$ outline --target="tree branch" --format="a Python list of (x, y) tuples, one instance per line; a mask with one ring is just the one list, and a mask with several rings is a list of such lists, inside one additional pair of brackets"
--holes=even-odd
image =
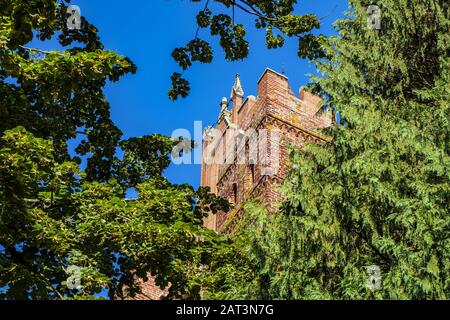
[(42, 281), (46, 284), (46, 287), (51, 289), (54, 293), (56, 293), (61, 300), (63, 300), (64, 296), (55, 288), (50, 284), (48, 283), (48, 279), (42, 273), (34, 271), (31, 265), (22, 257), (18, 251), (14, 248), (10, 246), (6, 246), (4, 251), (8, 252), (11, 258), (14, 262), (23, 266), (29, 272), (36, 275), (40, 277)]
[(264, 16), (264, 14), (260, 12), (252, 5), (246, 1), (245, 0), (241, 0), (241, 2), (247, 5), (252, 11), (235, 2), (234, 3), (235, 6), (239, 8), (245, 12), (249, 14), (254, 15), (264, 20), (275, 22), (277, 21), (277, 19), (271, 18)]
[(19, 47), (25, 50), (32, 52), (37, 52), (45, 55), (52, 54), (57, 54), (63, 56), (64, 56), (64, 54), (60, 52), (56, 51), (47, 51), (37, 48), (31, 48), (20, 45), (19, 46)]
[(383, 254), (372, 244), (371, 243), (368, 238), (363, 231), (359, 232), (355, 230), (354, 231), (360, 238), (364, 240), (364, 241), (372, 250), (374, 252), (384, 261), (388, 264), (391, 264), (391, 260), (386, 256)]

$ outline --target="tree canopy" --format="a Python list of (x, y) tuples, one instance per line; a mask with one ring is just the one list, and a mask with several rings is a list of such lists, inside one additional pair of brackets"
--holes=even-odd
[[(377, 2), (382, 12), (381, 29), (372, 28), (367, 24), (369, 0), (351, 0), (348, 16), (336, 22), (338, 36), (329, 38), (315, 34), (321, 23), (315, 15), (294, 15), (295, 0), (233, 1), (216, 0), (231, 13), (212, 12), (208, 0), (196, 20), (199, 30), (208, 28), (212, 36), (217, 36), (228, 60), (246, 59), (249, 51), (244, 25), (234, 22), (233, 10), (240, 10), (256, 18), (255, 27), (265, 30), (267, 48), (281, 47), (286, 37), (298, 38), (299, 57), (311, 59), (323, 75), (314, 77), (308, 87), (324, 99), (324, 109), (340, 114), (338, 125), (330, 131), (334, 139), (325, 145), (308, 145), (302, 150), (291, 149), (291, 170), (282, 189), (287, 198), (277, 214), (268, 214), (264, 208), (253, 202), (246, 204), (243, 227), (230, 239), (203, 228), (202, 220), (207, 213), (228, 210), (228, 201), (210, 194), (206, 189), (195, 190), (187, 185), (174, 185), (163, 177), (172, 149), (179, 142), (157, 134), (123, 140), (121, 130), (113, 123), (103, 89), (107, 81), (115, 81), (138, 70), (131, 60), (103, 48), (95, 27), (83, 18), (79, 29), (69, 29), (66, 24), (68, 0), (0, 0), (0, 299), (90, 299), (106, 287), (112, 299), (139, 293), (138, 277), (147, 281), (150, 272), (161, 287), (170, 287), (169, 298), (203, 298), (259, 299), (448, 299), (450, 295), (450, 182), (449, 132), (450, 70), (450, 4), (444, 0), (381, 0)], [(184, 72), (195, 62), (210, 63), (213, 57), (211, 45), (197, 33), (193, 41), (173, 51), (173, 57)], [(173, 73), (170, 98), (186, 97), (191, 88), (181, 73)], [(62, 49), (50, 51), (27, 47), (31, 40), (46, 41), (55, 38)], [(375, 290), (367, 285), (369, 266), (377, 266), (381, 273), (381, 286)], [(74, 266), (80, 271), (80, 288), (66, 285)], [(69, 151), (68, 140), (80, 141), (74, 153)], [(126, 195), (130, 189), (136, 189), (136, 198), (128, 199)]]
[[(246, 211), (247, 221), (239, 237), (246, 246), (237, 249), (253, 273), (244, 284), (240, 280), (241, 274), (231, 274), (212, 286), (212, 293), (228, 297), (284, 299), (449, 299), (450, 295), (450, 151), (449, 147), (450, 111), (450, 6), (448, 1), (400, 0), (383, 0), (377, 2), (382, 12), (381, 29), (371, 28), (367, 22), (369, 1), (352, 0), (349, 15), (335, 24), (340, 35), (332, 38), (325, 48), (332, 58), (314, 60), (322, 76), (315, 76), (308, 88), (324, 98), (324, 108), (340, 113), (342, 119), (332, 131), (333, 142), (323, 145), (308, 144), (303, 150), (292, 149), (291, 170), (282, 189), (287, 198), (278, 214), (271, 215), (258, 205), (248, 204)], [(379, 269), (379, 287), (370, 286), (370, 267)], [(229, 265), (217, 266), (218, 273)]]
[[(299, 15), (295, 13), (296, 0), (275, 1), (271, 0), (204, 0), (196, 0), (195, 2), (205, 2), (204, 9), (199, 12), (196, 18), (198, 28), (194, 39), (188, 42), (185, 46), (174, 49), (172, 56), (184, 73), (194, 62), (209, 63), (213, 62), (213, 50), (209, 41), (202, 39), (200, 32), (204, 29), (209, 31), (211, 36), (219, 38), (219, 44), (224, 51), (226, 61), (235, 61), (247, 58), (249, 51), (249, 44), (246, 38), (246, 27), (235, 19), (235, 11), (239, 10), (255, 18), (254, 26), (258, 29), (264, 29), (266, 36), (266, 46), (270, 49), (283, 47), (286, 38), (298, 38), (298, 54), (300, 58), (326, 58), (326, 53), (323, 49), (323, 45), (328, 39), (322, 34), (317, 35), (313, 32), (320, 28), (320, 19), (314, 14)], [(188, 96), (190, 91), (190, 85), (181, 72), (174, 72), (171, 78), (173, 87), (169, 90), (169, 97), (173, 100), (177, 100), (180, 96), (184, 98)], [(230, 14), (226, 14), (221, 11), (215, 12), (211, 7), (212, 2), (220, 3)]]
[[(137, 72), (136, 66), (128, 59), (104, 48), (97, 34), (97, 29), (82, 17), (81, 29), (68, 29), (67, 1), (47, 0), (32, 1), (16, 0), (0, 0), (0, 299), (90, 299), (106, 288), (111, 299), (134, 296), (140, 290), (136, 279), (147, 280), (150, 272), (162, 288), (170, 286), (169, 297), (199, 297), (199, 289), (194, 276), (198, 269), (208, 265), (211, 252), (225, 243), (223, 238), (203, 228), (203, 218), (208, 211), (227, 210), (228, 202), (209, 194), (205, 189), (194, 190), (191, 186), (170, 184), (162, 175), (170, 163), (170, 153), (178, 141), (157, 134), (123, 140), (121, 130), (113, 123), (103, 89), (107, 81), (117, 82), (124, 74)], [(26, 47), (32, 39), (37, 43), (54, 39), (62, 49), (49, 51)], [(67, 283), (75, 266), (80, 273), (80, 288), (74, 288)], [(80, 142), (74, 152), (70, 152), (67, 142), (72, 139)], [(132, 188), (136, 190), (136, 198), (128, 199), (125, 193)], [(118, 158), (118, 149), (124, 155)], [(86, 166), (80, 166), (83, 159)]]

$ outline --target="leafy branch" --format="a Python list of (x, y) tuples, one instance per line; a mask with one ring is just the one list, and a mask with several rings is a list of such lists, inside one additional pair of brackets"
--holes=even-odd
[[(324, 48), (327, 43), (327, 38), (322, 35), (317, 36), (312, 34), (312, 30), (320, 27), (320, 20), (314, 14), (294, 15), (293, 1), (281, 2), (276, 2), (272, 0), (259, 1), (239, 0), (216, 0), (232, 10), (232, 16), (221, 13), (215, 14), (208, 8), (209, 0), (207, 0), (204, 9), (197, 14), (197, 29), (194, 40), (190, 41), (186, 46), (174, 49), (172, 53), (173, 58), (181, 68), (182, 72), (174, 72), (171, 78), (172, 86), (168, 93), (170, 100), (177, 100), (180, 96), (184, 98), (189, 95), (190, 91), (189, 81), (183, 78), (183, 73), (192, 66), (193, 62), (211, 63), (213, 59), (213, 51), (209, 42), (198, 38), (200, 29), (209, 28), (211, 35), (219, 37), (220, 46), (224, 51), (226, 61), (235, 61), (247, 58), (249, 53), (249, 42), (245, 39), (246, 33), (246, 27), (242, 24), (235, 23), (234, 12), (236, 8), (249, 15), (256, 16), (255, 27), (259, 29), (265, 29), (266, 35), (266, 46), (270, 49), (283, 47), (286, 38), (296, 37), (299, 42), (298, 56), (302, 58), (328, 58)], [(273, 31), (278, 30), (276, 35)]]

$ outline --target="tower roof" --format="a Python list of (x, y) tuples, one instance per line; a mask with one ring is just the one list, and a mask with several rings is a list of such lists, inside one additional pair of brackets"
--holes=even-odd
[(244, 92), (242, 86), (239, 73), (237, 74), (235, 78), (234, 84), (232, 88), (231, 95), (231, 99), (232, 99), (234, 95), (244, 96)]
[(258, 81), (259, 84), (261, 81), (267, 73), (272, 73), (285, 78), (287, 81), (288, 79), (288, 77), (284, 74), (278, 72), (270, 68), (266, 68), (262, 75), (261, 76)]

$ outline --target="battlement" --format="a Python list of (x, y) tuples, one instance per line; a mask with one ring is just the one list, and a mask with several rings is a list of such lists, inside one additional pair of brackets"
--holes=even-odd
[(240, 76), (236, 76), (229, 101), (226, 97), (221, 100), (218, 122), (215, 128), (211, 128), (203, 143), (203, 159), (210, 159), (202, 164), (201, 185), (210, 187), (213, 193), (226, 197), (236, 208), (230, 213), (218, 213), (205, 219), (205, 225), (211, 229), (229, 232), (233, 227), (229, 220), (238, 218), (241, 211), (239, 208), (248, 197), (259, 197), (272, 210), (276, 210), (277, 204), (283, 200), (276, 187), (283, 181), (289, 167), (288, 160), (289, 144), (302, 148), (306, 142), (324, 143), (328, 140), (318, 132), (332, 125), (331, 114), (321, 113), (322, 99), (300, 88), (299, 98), (293, 92), (286, 76), (270, 69), (266, 69), (258, 81), (258, 95), (245, 98)]

